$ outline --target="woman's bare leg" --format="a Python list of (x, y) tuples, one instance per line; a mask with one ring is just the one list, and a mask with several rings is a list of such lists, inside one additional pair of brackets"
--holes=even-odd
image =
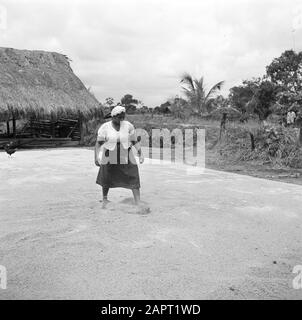
[(134, 200), (136, 205), (140, 203), (140, 189), (132, 189), (133, 197), (134, 195)]
[(109, 202), (108, 200), (108, 196), (109, 188), (107, 187), (102, 187), (103, 199), (103, 208), (105, 208), (107, 203)]
[(132, 189), (133, 194), (135, 202), (136, 207), (137, 205), (138, 212), (136, 213), (143, 214), (149, 214), (150, 212), (150, 208), (147, 206), (142, 204), (140, 200), (140, 189)]
[(107, 187), (102, 187), (103, 196), (103, 200), (108, 200), (108, 196), (109, 188)]

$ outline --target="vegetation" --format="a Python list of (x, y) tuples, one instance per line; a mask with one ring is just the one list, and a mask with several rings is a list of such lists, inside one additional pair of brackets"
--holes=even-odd
[[(94, 96), (72, 72), (67, 58), (60, 54), (37, 51), (31, 51), (0, 48), (1, 89), (0, 120), (5, 121), (13, 117), (47, 117), (77, 114), (81, 111), (86, 121), (85, 126), (86, 130), (85, 143), (90, 146), (94, 143), (96, 131), (103, 115), (110, 117), (110, 111), (117, 104), (125, 106), (128, 115), (136, 126), (150, 130), (151, 127), (168, 129), (206, 126), (206, 141), (207, 153), (215, 163), (244, 163), (246, 168), (246, 161), (290, 168), (302, 168), (301, 146), (302, 142), (302, 52), (286, 51), (272, 61), (266, 68), (265, 73), (257, 78), (243, 80), (241, 83), (231, 88), (228, 96), (223, 96), (220, 91), (225, 81), (220, 81), (207, 89), (203, 76), (196, 78), (186, 72), (179, 80), (183, 95), (171, 97), (158, 106), (150, 107), (131, 94), (126, 94), (117, 102), (110, 96), (100, 105)], [(294, 112), (294, 121), (289, 123), (288, 116)], [(24, 72), (20, 73), (21, 68)]]
[[(137, 100), (131, 95), (126, 95), (122, 98), (120, 103), (125, 105), (130, 114), (130, 120), (138, 127), (149, 130), (153, 127), (173, 129), (178, 128), (199, 127), (206, 126), (206, 133), (207, 163), (217, 168), (219, 163), (232, 165), (243, 163), (247, 171), (246, 163), (256, 163), (262, 168), (266, 166), (288, 168), (302, 168), (302, 153), (301, 149), (302, 135), (302, 52), (297, 53), (292, 50), (283, 52), (280, 57), (274, 59), (266, 68), (265, 74), (257, 78), (247, 79), (230, 89), (228, 97), (222, 96), (219, 92), (225, 81), (219, 81), (208, 90), (206, 90), (204, 77), (196, 78), (186, 72), (180, 79), (184, 97), (176, 96), (154, 108), (150, 108), (142, 104), (138, 107)], [(286, 120), (289, 111), (294, 111), (296, 116), (293, 124), (288, 124)]]
[(270, 65), (266, 69), (267, 76), (270, 81), (275, 84), (282, 88), (282, 90), (290, 93), (297, 94), (301, 93), (302, 87), (302, 52), (297, 53), (292, 50), (288, 50), (283, 53), (279, 58), (274, 59)]
[(126, 107), (126, 111), (129, 115), (130, 114), (136, 113), (135, 112), (137, 108), (138, 100), (133, 98), (134, 97), (130, 94), (126, 94), (125, 96), (121, 98), (121, 104)]
[(204, 82), (204, 78), (202, 76), (199, 80), (193, 78), (188, 72), (182, 76), (181, 82), (186, 86), (183, 87), (184, 93), (187, 98), (188, 104), (191, 108), (192, 112), (197, 115), (201, 115), (211, 110), (211, 104), (214, 98), (218, 91), (223, 87), (224, 81), (217, 82), (207, 93)]

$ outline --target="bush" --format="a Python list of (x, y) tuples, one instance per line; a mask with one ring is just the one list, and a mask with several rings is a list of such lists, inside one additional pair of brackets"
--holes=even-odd
[[(217, 146), (219, 154), (226, 158), (233, 159), (233, 162), (259, 160), (265, 163), (275, 166), (283, 166), (295, 168), (302, 168), (302, 150), (298, 143), (298, 130), (294, 128), (285, 128), (282, 126), (262, 126), (255, 130), (248, 130), (243, 127), (231, 128), (227, 130), (223, 139)], [(252, 151), (251, 133), (254, 137), (255, 149)]]
[(301, 148), (298, 143), (298, 130), (293, 128), (285, 128), (282, 126), (273, 126), (264, 128), (258, 131), (256, 138), (257, 148), (256, 153), (262, 154), (266, 155), (267, 161), (271, 161), (272, 163), (291, 167), (296, 168), (302, 168), (302, 152)]

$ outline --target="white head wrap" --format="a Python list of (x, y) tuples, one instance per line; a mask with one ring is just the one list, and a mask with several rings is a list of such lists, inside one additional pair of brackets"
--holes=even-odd
[(125, 107), (119, 105), (115, 107), (114, 107), (111, 112), (111, 116), (113, 117), (121, 113), (125, 113), (126, 111)]

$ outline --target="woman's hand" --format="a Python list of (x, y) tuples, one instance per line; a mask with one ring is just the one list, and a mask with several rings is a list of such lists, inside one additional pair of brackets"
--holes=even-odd
[(100, 167), (100, 164), (98, 159), (96, 157), (95, 160), (95, 165), (99, 167)]
[(140, 164), (143, 164), (144, 162), (144, 158), (143, 154), (140, 154), (139, 156), (139, 160)]
[(100, 154), (101, 146), (103, 145), (104, 141), (98, 141), (97, 139), (95, 146), (95, 150), (94, 154), (95, 158), (95, 165), (99, 167), (100, 167), (102, 162), (101, 163)]

